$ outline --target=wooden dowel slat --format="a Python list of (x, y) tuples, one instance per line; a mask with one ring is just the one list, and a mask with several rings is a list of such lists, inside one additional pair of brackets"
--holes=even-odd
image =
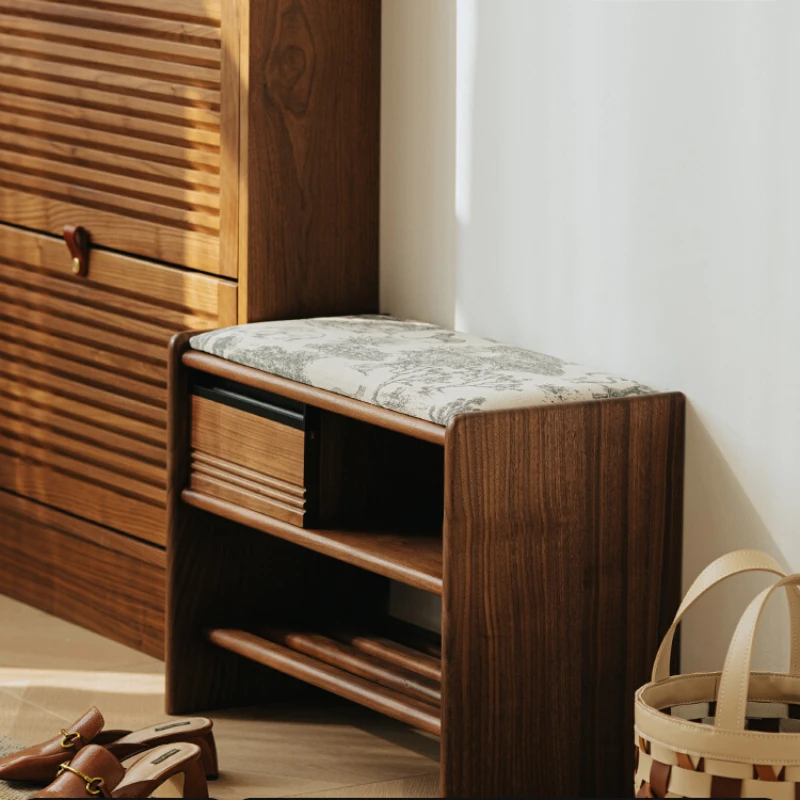
[(347, 631), (337, 631), (333, 634), (336, 639), (349, 645), (359, 651), (413, 672), (437, 682), (441, 682), (441, 660), (436, 657), (383, 637), (362, 635)]

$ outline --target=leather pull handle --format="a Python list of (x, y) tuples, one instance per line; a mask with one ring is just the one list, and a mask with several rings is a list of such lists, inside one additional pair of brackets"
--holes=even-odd
[(75, 275), (80, 276), (86, 275), (88, 271), (91, 240), (89, 232), (82, 226), (65, 225), (63, 231), (63, 236), (72, 258), (73, 266), (72, 270)]
[[(800, 573), (783, 578), (759, 594), (751, 603), (742, 616), (731, 641), (719, 682), (714, 728), (721, 730), (744, 731), (749, 690), (752, 654), (754, 641), (761, 615), (768, 600), (775, 590), (781, 588), (792, 589), (800, 584)], [(792, 630), (792, 639), (795, 640), (795, 632)], [(773, 676), (773, 683), (779, 679)]]

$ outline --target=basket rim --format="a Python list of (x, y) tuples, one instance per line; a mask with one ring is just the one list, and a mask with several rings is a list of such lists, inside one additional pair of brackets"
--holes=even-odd
[[(800, 733), (787, 733), (723, 730), (707, 724), (694, 722), (666, 714), (647, 700), (660, 691), (667, 697), (670, 689), (680, 686), (685, 692), (688, 685), (695, 684), (703, 691), (695, 698), (662, 704), (662, 708), (691, 703), (710, 702), (715, 701), (722, 672), (706, 672), (672, 676), (662, 681), (648, 683), (638, 689), (635, 696), (635, 729), (637, 736), (666, 748), (693, 756), (740, 763), (789, 766), (800, 766)], [(800, 704), (800, 677), (771, 672), (752, 672), (748, 701), (786, 703), (791, 698)], [(709, 690), (713, 686), (713, 694), (709, 697)], [(753, 693), (754, 688), (762, 691)]]

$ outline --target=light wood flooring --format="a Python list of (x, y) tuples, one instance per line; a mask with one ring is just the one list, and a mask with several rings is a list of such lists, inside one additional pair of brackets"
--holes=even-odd
[[(223, 800), (251, 797), (427, 797), (438, 794), (438, 740), (354, 705), (333, 698), (323, 707), (296, 709), (239, 709), (213, 714), (220, 758), (221, 778), (209, 786), (212, 796)], [(104, 713), (108, 728), (136, 728), (164, 719), (163, 663), (90, 632), (0, 595), (0, 732), (24, 744), (50, 738), (94, 704)]]

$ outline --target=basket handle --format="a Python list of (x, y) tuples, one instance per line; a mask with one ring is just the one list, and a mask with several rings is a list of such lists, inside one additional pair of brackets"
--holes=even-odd
[[(684, 615), (705, 593), (718, 584), (735, 575), (755, 571), (766, 572), (785, 577), (786, 573), (780, 565), (772, 556), (757, 550), (739, 550), (720, 557), (703, 570), (687, 592), (677, 612), (673, 622), (662, 641), (653, 666), (652, 681), (656, 682), (667, 679), (670, 674), (670, 663), (675, 632)], [(800, 674), (800, 605), (800, 594), (797, 589), (787, 586), (786, 589), (792, 629), (791, 674)]]
[[(754, 599), (743, 614), (737, 627), (730, 645), (721, 677), (717, 699), (715, 727), (724, 730), (740, 731), (744, 729), (749, 690), (750, 674), (753, 643), (758, 624), (765, 605), (775, 590), (784, 587), (789, 591), (800, 584), (800, 575), (796, 574), (784, 578), (762, 592)], [(792, 636), (792, 651), (797, 647), (797, 630), (793, 627)]]

